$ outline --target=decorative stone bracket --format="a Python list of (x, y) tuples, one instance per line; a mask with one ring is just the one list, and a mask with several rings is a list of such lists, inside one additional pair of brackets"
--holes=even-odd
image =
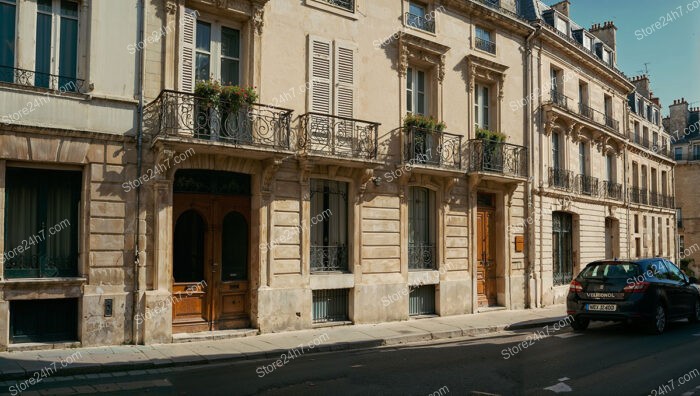
[(497, 84), (497, 88), (499, 93), (499, 100), (502, 100), (504, 96), (503, 89), (506, 76), (506, 71), (509, 67), (472, 54), (465, 57), (469, 72), (469, 92), (473, 92), (476, 80), (481, 80)]
[(399, 51), (398, 71), (401, 78), (406, 76), (409, 63), (419, 63), (428, 64), (437, 68), (437, 78), (442, 84), (445, 74), (445, 55), (451, 48), (405, 32), (400, 32), (398, 41)]

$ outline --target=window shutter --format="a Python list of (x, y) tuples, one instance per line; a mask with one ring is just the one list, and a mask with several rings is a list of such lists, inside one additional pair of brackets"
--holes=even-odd
[(356, 78), (355, 74), (356, 54), (356, 48), (353, 44), (337, 41), (335, 42), (335, 81), (334, 114), (341, 117), (354, 118), (355, 88), (355, 84)]
[(195, 47), (195, 37), (197, 12), (190, 9), (186, 9), (180, 20), (180, 54), (179, 77), (179, 89), (184, 92), (194, 92), (194, 69)]
[(332, 97), (332, 61), (331, 54), (332, 46), (331, 41), (321, 38), (313, 36), (309, 36), (309, 80), (310, 84), (309, 89), (309, 111), (327, 114), (331, 114), (332, 107), (331, 103)]

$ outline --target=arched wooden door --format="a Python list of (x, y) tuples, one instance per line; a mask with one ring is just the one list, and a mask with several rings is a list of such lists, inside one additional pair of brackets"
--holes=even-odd
[(173, 241), (173, 332), (178, 333), (249, 327), (250, 221), (250, 200), (249, 196), (175, 193), (173, 215), (175, 221)]

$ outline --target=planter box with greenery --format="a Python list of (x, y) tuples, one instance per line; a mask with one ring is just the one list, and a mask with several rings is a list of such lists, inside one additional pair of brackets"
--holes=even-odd
[(440, 160), (440, 153), (437, 151), (441, 144), (441, 135), (446, 128), (446, 124), (433, 118), (417, 114), (407, 114), (403, 122), (405, 130), (409, 133), (409, 143), (408, 154), (411, 160), (420, 163), (429, 163), (438, 164)]
[(216, 140), (220, 137), (248, 141), (252, 138), (251, 131), (242, 129), (242, 120), (238, 112), (243, 108), (251, 106), (257, 101), (258, 95), (254, 87), (223, 86), (217, 81), (197, 81), (194, 92), (196, 112), (196, 131), (197, 137)]

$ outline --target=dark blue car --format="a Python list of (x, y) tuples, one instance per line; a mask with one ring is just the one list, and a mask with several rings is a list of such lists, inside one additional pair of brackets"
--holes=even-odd
[(591, 321), (616, 321), (630, 324), (637, 323), (644, 324), (652, 333), (659, 334), (663, 333), (669, 321), (688, 318), (691, 322), (700, 322), (700, 294), (696, 285), (697, 279), (685, 275), (677, 266), (664, 258), (651, 258), (634, 260), (603, 260), (588, 264), (571, 283), (567, 300), (567, 313), (573, 316), (572, 328), (577, 331), (584, 331)]

